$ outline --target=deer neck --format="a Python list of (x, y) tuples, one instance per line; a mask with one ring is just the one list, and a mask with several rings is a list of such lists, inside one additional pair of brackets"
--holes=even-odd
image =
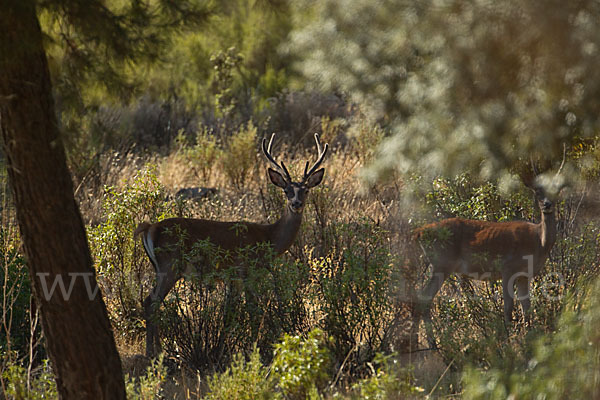
[(542, 212), (540, 225), (541, 231), (541, 244), (543, 249), (547, 252), (551, 249), (554, 244), (556, 240), (557, 233), (556, 224), (556, 220), (554, 212), (546, 213)]
[(302, 218), (302, 211), (298, 212), (292, 211), (289, 205), (287, 205), (283, 214), (279, 220), (273, 224), (273, 228), (272, 232), (271, 241), (277, 254), (281, 254), (291, 246), (295, 239), (301, 226)]

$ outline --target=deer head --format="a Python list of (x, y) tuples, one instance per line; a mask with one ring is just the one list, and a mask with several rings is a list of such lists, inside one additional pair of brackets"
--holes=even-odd
[(324, 175), (324, 168), (318, 169), (322, 162), (328, 150), (328, 143), (322, 149), (318, 134), (314, 134), (318, 153), (318, 159), (313, 166), (309, 169), (309, 162), (306, 163), (302, 180), (298, 182), (293, 181), (284, 163), (277, 163), (271, 154), (271, 148), (274, 136), (273, 134), (268, 144), (265, 137), (262, 142), (262, 148), (263, 152), (267, 158), (275, 168), (268, 168), (268, 176), (273, 184), (283, 189), (287, 198), (289, 210), (294, 213), (302, 213), (309, 190), (314, 187), (320, 184)]

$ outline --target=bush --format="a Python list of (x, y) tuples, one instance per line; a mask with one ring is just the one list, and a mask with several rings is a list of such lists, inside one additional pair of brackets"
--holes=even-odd
[(314, 328), (305, 339), (298, 336), (285, 335), (280, 343), (275, 346), (275, 354), (272, 367), (275, 378), (286, 398), (297, 399), (306, 399), (309, 393), (322, 391), (330, 379), (331, 359), (327, 346), (328, 340), (323, 331)]
[(411, 368), (400, 368), (392, 355), (385, 356), (378, 353), (373, 362), (377, 366), (376, 370), (371, 364), (372, 376), (364, 379), (356, 383), (352, 388), (351, 399), (357, 399), (372, 400), (387, 399), (391, 400), (404, 398), (421, 393), (423, 389), (415, 385)]
[(147, 368), (145, 374), (139, 377), (130, 377), (129, 375), (125, 375), (126, 388), (127, 398), (131, 400), (152, 400), (160, 398), (159, 396), (161, 387), (165, 380), (167, 374), (166, 367), (163, 363), (163, 358), (162, 356), (150, 362), (152, 363)]
[(258, 165), (257, 154), (257, 128), (251, 123), (241, 128), (230, 137), (226, 143), (226, 147), (221, 157), (221, 165), (229, 184), (240, 191), (247, 190), (246, 184), (249, 179), (258, 172), (256, 170)]
[[(214, 370), (228, 364), (235, 353), (248, 354), (254, 345), (258, 345), (264, 360), (270, 360), (272, 345), (285, 333), (295, 333), (304, 330), (307, 324), (304, 300), (304, 289), (308, 280), (308, 269), (305, 265), (274, 257), (270, 248), (263, 244), (231, 253), (217, 248), (207, 240), (196, 244), (182, 262), (186, 264), (196, 260), (197, 271), (175, 288), (165, 301), (164, 311), (159, 317), (165, 337), (165, 348), (170, 355), (179, 359), (198, 371)], [(203, 264), (197, 263), (200, 258)], [(235, 264), (230, 266), (233, 259)]]
[(505, 198), (501, 195), (497, 186), (491, 182), (481, 185), (475, 184), (468, 174), (463, 174), (453, 179), (437, 178), (432, 183), (432, 190), (426, 194), (426, 202), (433, 210), (435, 215), (443, 217), (459, 217), (471, 219), (494, 221), (505, 221), (530, 218), (534, 216), (539, 218), (539, 210), (536, 205), (532, 210), (531, 201), (532, 195), (524, 191), (516, 192)]
[(333, 225), (329, 227), (333, 244), (328, 256), (311, 260), (313, 279), (313, 291), (311, 302), (316, 309), (315, 316), (318, 320), (318, 324), (332, 340), (333, 356), (338, 365), (347, 359), (349, 373), (355, 374), (360, 370), (365, 373), (366, 362), (371, 361), (377, 352), (384, 351), (390, 344), (386, 340), (393, 325), (394, 305), (390, 298), (390, 287), (393, 269), (393, 262), (385, 232), (367, 220), (362, 220), (358, 222)]
[(225, 372), (213, 375), (208, 381), (209, 394), (204, 398), (208, 400), (230, 400), (281, 399), (280, 395), (274, 391), (273, 378), (269, 373), (268, 369), (261, 364), (258, 350), (256, 346), (250, 355), (250, 359), (246, 362), (242, 354), (235, 355), (231, 364)]
[(33, 372), (30, 376), (27, 368), (17, 364), (12, 364), (3, 372), (2, 377), (3, 382), (1, 386), (5, 389), (5, 393), (9, 398), (17, 400), (32, 400), (53, 399), (58, 398), (58, 394), (54, 377), (49, 364), (49, 360), (45, 360), (41, 367)]
[(484, 371), (471, 367), (467, 369), (464, 375), (464, 399), (504, 399), (508, 398), (531, 399), (591, 399), (600, 397), (600, 320), (600, 278), (590, 285), (579, 285), (577, 296), (571, 296), (560, 318), (557, 331), (548, 337), (544, 336), (535, 340), (531, 346), (532, 358), (517, 354), (504, 359), (496, 358), (489, 370)]
[(16, 231), (16, 225), (7, 224), (0, 226), (0, 302), (3, 306), (0, 323), (0, 352), (6, 356), (6, 360), (12, 360), (20, 358), (28, 354), (31, 330), (30, 325), (30, 303), (32, 294), (28, 271), (23, 255), (19, 252), (20, 238)]
[(122, 189), (106, 187), (106, 196), (103, 203), (103, 222), (88, 230), (88, 237), (98, 276), (98, 282), (108, 306), (109, 314), (113, 323), (121, 334), (136, 335), (142, 332), (143, 311), (141, 307), (144, 298), (150, 291), (153, 275), (141, 245), (132, 235), (138, 223), (146, 218), (155, 221), (163, 219), (168, 216), (165, 202), (165, 191), (156, 176), (155, 169), (150, 168), (135, 176), (130, 183)]
[(210, 175), (213, 169), (213, 165), (218, 162), (223, 153), (219, 146), (216, 138), (213, 132), (209, 131), (205, 126), (197, 131), (197, 133), (194, 146), (186, 148), (183, 153), (183, 157), (189, 161), (196, 174), (201, 180), (202, 184), (207, 184), (211, 177)]
[(325, 117), (331, 120), (341, 120), (349, 118), (351, 114), (350, 108), (345, 100), (338, 96), (333, 94), (314, 91), (309, 92), (295, 91), (284, 91), (272, 100), (272, 105), (269, 110), (269, 116), (264, 129), (268, 132), (277, 132), (288, 139), (290, 143), (298, 144), (302, 143), (306, 146), (312, 147), (314, 142), (312, 136), (313, 132), (322, 133), (321, 119)]

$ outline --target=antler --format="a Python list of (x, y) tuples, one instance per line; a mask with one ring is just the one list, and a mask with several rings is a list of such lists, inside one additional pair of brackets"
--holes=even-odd
[(322, 150), (321, 145), (319, 138), (319, 136), (316, 132), (314, 136), (317, 147), (318, 153), (318, 159), (314, 165), (308, 171), (309, 164), (307, 160), (304, 171), (303, 181), (305, 181), (315, 172), (322, 162), (328, 150), (328, 143), (325, 144)]
[(277, 163), (275, 159), (271, 156), (271, 148), (275, 134), (273, 133), (269, 141), (268, 148), (266, 142), (266, 138), (263, 138), (262, 143), (262, 149), (264, 154), (267, 158), (277, 170), (283, 172), (284, 176), (288, 181), (292, 181), (290, 174), (282, 161), (281, 164)]
[(566, 143), (563, 142), (563, 158), (560, 166), (558, 170), (555, 175), (557, 178), (560, 174), (565, 164), (566, 159), (566, 155), (567, 151)]

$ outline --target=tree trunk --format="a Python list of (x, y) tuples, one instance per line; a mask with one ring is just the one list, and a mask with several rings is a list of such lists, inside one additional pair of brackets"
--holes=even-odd
[[(47, 348), (55, 374), (60, 399), (125, 399), (125, 392), (121, 365), (104, 302), (98, 291), (85, 231), (78, 207), (74, 199), (73, 188), (55, 114), (48, 65), (42, 42), (42, 35), (35, 8), (35, 2), (31, 0), (1, 0), (0, 5), (0, 129), (3, 139), (9, 177), (15, 198), (16, 210), (36, 302), (41, 310), (43, 328), (47, 342)], [(61, 280), (66, 291), (60, 290)]]

